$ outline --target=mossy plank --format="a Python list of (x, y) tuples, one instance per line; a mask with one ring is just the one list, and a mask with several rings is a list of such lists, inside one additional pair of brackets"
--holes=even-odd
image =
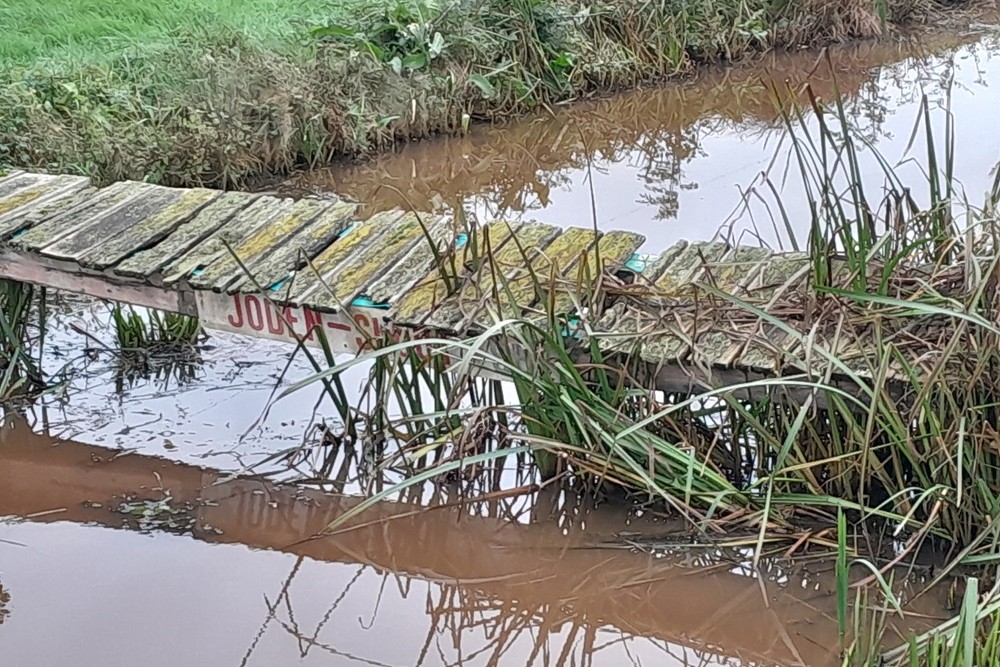
[(474, 242), (466, 243), (443, 260), (444, 267), (439, 269), (416, 284), (395, 302), (389, 314), (392, 320), (404, 325), (415, 326), (421, 325), (440, 303), (449, 297), (450, 291), (457, 284), (470, 278), (464, 272), (471, 268), (471, 275), (476, 276), (479, 266), (469, 266), (474, 262), (482, 263), (488, 247), (490, 252), (496, 252), (504, 247), (518, 230), (521, 223), (517, 222), (497, 221), (480, 228), (474, 236)]
[(669, 264), (655, 282), (655, 288), (660, 295), (669, 298), (676, 298), (690, 295), (692, 291), (692, 283), (708, 264), (716, 263), (729, 249), (728, 243), (720, 242), (696, 242), (688, 245), (674, 261)]
[(225, 222), (200, 242), (165, 266), (162, 270), (164, 283), (171, 284), (183, 279), (187, 279), (219, 259), (229, 256), (228, 243), (230, 247), (257, 229), (262, 228), (275, 219), (285, 214), (294, 204), (293, 200), (270, 197), (260, 197), (249, 206), (228, 217)]
[(473, 280), (469, 281), (455, 294), (441, 301), (426, 320), (426, 324), (438, 329), (466, 333), (466, 327), (478, 320), (487, 321), (498, 314), (497, 295), (509, 287), (521, 283), (531, 284), (532, 280), (527, 270), (531, 263), (559, 234), (561, 230), (554, 226), (540, 223), (528, 222), (521, 226), (506, 244), (485, 256), (485, 262)]
[(228, 222), (236, 215), (258, 200), (258, 195), (239, 192), (223, 193), (202, 209), (191, 219), (181, 225), (153, 247), (133, 254), (114, 267), (114, 272), (121, 275), (138, 278), (149, 278), (208, 238), (214, 232)]
[(245, 274), (242, 265), (248, 267), (258, 264), (281, 246), (290, 242), (291, 238), (334, 204), (329, 201), (310, 198), (297, 201), (286, 211), (274, 217), (266, 225), (259, 225), (250, 219), (242, 220), (243, 216), (237, 216), (226, 228), (224, 237), (232, 249), (207, 265), (203, 271), (189, 279), (189, 283), (196, 288), (209, 289), (218, 292), (224, 291), (234, 281)]
[(44, 174), (34, 173), (22, 172), (12, 177), (5, 179), (0, 183), (0, 201), (17, 194), (22, 191), (50, 184), (59, 177)]
[(24, 171), (16, 169), (11, 169), (5, 170), (2, 168), (0, 168), (0, 185), (2, 185), (6, 182), (9, 181), (18, 176), (25, 173)]
[(393, 266), (388, 268), (381, 277), (376, 280), (365, 290), (364, 295), (377, 304), (388, 304), (396, 297), (405, 293), (429, 275), (435, 267), (438, 259), (446, 257), (456, 243), (457, 231), (453, 220), (449, 217), (440, 217), (432, 220), (424, 220), (431, 238), (420, 242)]
[(747, 341), (747, 336), (739, 331), (728, 331), (720, 329), (716, 329), (699, 333), (692, 346), (691, 353), (693, 361), (715, 366), (728, 367), (734, 363), (745, 346)]
[(376, 214), (364, 222), (349, 223), (342, 234), (328, 247), (310, 261), (310, 265), (296, 275), (289, 299), (293, 304), (306, 303), (309, 297), (330, 285), (332, 277), (356, 259), (359, 253), (371, 245), (380, 242), (384, 236), (394, 230), (397, 222), (404, 214), (399, 209)]
[(132, 202), (140, 199), (150, 192), (149, 188), (156, 188), (147, 184), (128, 181), (120, 181), (97, 191), (93, 197), (73, 208), (57, 212), (41, 221), (26, 232), (11, 241), (11, 245), (28, 250), (38, 250), (57, 241), (89, 224), (94, 220)]
[(685, 336), (673, 319), (660, 317), (648, 311), (621, 303), (617, 303), (607, 310), (599, 322), (595, 325), (594, 330), (599, 339), (599, 346), (604, 352), (628, 355), (636, 355), (644, 361), (657, 365), (676, 362), (684, 358), (688, 351), (688, 344)]
[(706, 266), (701, 276), (702, 281), (713, 286), (721, 291), (735, 295), (742, 293), (747, 285), (752, 284), (765, 264), (772, 254), (770, 250), (762, 247), (740, 246), (730, 250), (715, 265)]
[(422, 241), (426, 244), (426, 237), (417, 215), (413, 213), (407, 213), (393, 224), (393, 228), (384, 234), (377, 243), (369, 245), (357, 253), (352, 262), (344, 265), (328, 279), (327, 286), (319, 289), (307, 298), (309, 303), (335, 312), (358, 296), (365, 292), (367, 287), (376, 279), (397, 263), (411, 249)]
[(253, 284), (267, 288), (281, 282), (294, 272), (306, 265), (303, 257), (313, 258), (338, 237), (344, 230), (357, 211), (357, 205), (349, 202), (338, 201), (305, 225), (286, 242), (282, 242), (270, 253), (245, 262), (246, 267), (253, 276), (252, 282), (241, 269), (225, 290), (230, 293), (235, 293)]
[(159, 186), (148, 186), (153, 189), (115, 209), (92, 219), (61, 239), (43, 247), (40, 251), (43, 255), (60, 259), (77, 261), (84, 255), (113, 240), (134, 226), (149, 218), (156, 216), (170, 209), (185, 197), (187, 191)]
[[(587, 247), (578, 257), (578, 261), (573, 263), (565, 273), (566, 286), (574, 291), (559, 290), (552, 301), (552, 312), (557, 315), (571, 313), (581, 296), (591, 293), (595, 281), (599, 274), (597, 266), (599, 256), (603, 272), (613, 273), (621, 269), (645, 240), (643, 236), (632, 232), (622, 231), (611, 231), (601, 237), (597, 243), (596, 250)], [(550, 308), (547, 303), (544, 308)]]
[(0, 240), (24, 230), (57, 213), (70, 210), (78, 206), (94, 195), (96, 189), (89, 187), (89, 179), (82, 177), (61, 177), (58, 181), (25, 191), (7, 198), (0, 205)]
[(144, 218), (118, 235), (92, 249), (85, 250), (74, 257), (85, 267), (103, 270), (114, 265), (135, 252), (149, 247), (164, 239), (184, 223), (194, 218), (205, 207), (221, 195), (219, 191), (196, 188), (183, 191), (181, 195), (159, 211)]
[(789, 253), (780, 255), (774, 255), (763, 267), (754, 283), (748, 287), (748, 296), (758, 303), (769, 303), (805, 280), (810, 268), (810, 262), (806, 253)]
[(641, 284), (654, 284), (667, 269), (679, 258), (683, 255), (690, 245), (688, 241), (681, 240), (671, 246), (646, 264), (638, 278), (637, 282)]
[(735, 364), (745, 369), (773, 373), (779, 372), (786, 364), (790, 352), (797, 344), (797, 339), (791, 336), (787, 332), (772, 325), (766, 324), (760, 328), (759, 332), (748, 334), (747, 342)]

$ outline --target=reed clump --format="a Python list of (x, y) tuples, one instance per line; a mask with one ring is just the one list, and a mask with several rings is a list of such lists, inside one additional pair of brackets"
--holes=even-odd
[(851, 1), (850, 21), (841, 8), (821, 13), (795, 2), (707, 0), (692, 2), (577, 2), (573, 0), (390, 0), (348, 10), (340, 9), (329, 22), (308, 29), (282, 30), (266, 39), (225, 25), (199, 28), (196, 22), (175, 26), (150, 44), (134, 43), (100, 56), (56, 53), (50, 59), (7, 60), (0, 75), (0, 164), (88, 174), (103, 182), (132, 178), (172, 185), (241, 186), (259, 178), (323, 164), (336, 157), (382, 150), (399, 140), (461, 131), (470, 118), (491, 120), (676, 74), (703, 62), (735, 59), (746, 53), (788, 45), (814, 44), (880, 33), (915, 14), (894, 8), (914, 5), (914, 0)]

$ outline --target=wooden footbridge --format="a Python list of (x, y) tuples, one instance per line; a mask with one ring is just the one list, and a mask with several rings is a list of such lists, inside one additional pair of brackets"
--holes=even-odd
[[(473, 334), (500, 318), (523, 317), (547, 320), (547, 312), (572, 315), (582, 308), (605, 313), (587, 326), (611, 350), (627, 350), (668, 371), (665, 385), (720, 385), (756, 376), (814, 369), (823, 359), (810, 346), (823, 345), (864, 373), (872, 335), (865, 327), (845, 326), (843, 314), (819, 320), (806, 288), (811, 265), (804, 253), (775, 253), (759, 247), (733, 247), (723, 242), (678, 243), (658, 256), (637, 256), (644, 237), (628, 232), (558, 227), (532, 222), (496, 222), (471, 230), (444, 216), (422, 216), (397, 210), (358, 220), (356, 205), (334, 197), (293, 199), (239, 192), (168, 188), (134, 181), (94, 189), (84, 177), (12, 172), (0, 178), (0, 277), (200, 317), (206, 327), (286, 340), (296, 334), (312, 340), (315, 327), (321, 327), (336, 350), (357, 350), (388, 332), (430, 330), (454, 336)], [(809, 337), (809, 341), (717, 296), (728, 293), (780, 316)], [(900, 326), (897, 341), (914, 360), (938, 344), (930, 337), (912, 337)], [(599, 283), (615, 286), (616, 303), (590, 301)]]

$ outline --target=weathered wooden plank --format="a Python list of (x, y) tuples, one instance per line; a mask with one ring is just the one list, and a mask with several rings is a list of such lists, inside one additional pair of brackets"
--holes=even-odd
[(241, 270), (235, 280), (225, 289), (230, 293), (238, 292), (253, 283), (266, 287), (270, 287), (280, 282), (305, 265), (304, 257), (313, 258), (341, 234), (357, 211), (357, 205), (351, 202), (337, 201), (305, 225), (286, 242), (281, 242), (269, 253), (245, 260), (245, 265), (255, 279), (251, 281)]
[(747, 287), (747, 294), (754, 302), (765, 304), (773, 302), (799, 285), (805, 280), (810, 268), (810, 262), (806, 253), (789, 253), (780, 255), (773, 255), (764, 267), (755, 281)]
[[(395, 301), (389, 314), (391, 319), (404, 325), (411, 326), (420, 326), (438, 304), (448, 297), (456, 284), (471, 277), (461, 273), (475, 257), (481, 259), (490, 252), (496, 252), (505, 246), (520, 227), (520, 222), (496, 221), (478, 230), (472, 242), (466, 243), (454, 251), (453, 255), (443, 260), (444, 267), (418, 283)], [(476, 275), (479, 267), (472, 267), (472, 276)]]
[(26, 172), (21, 170), (15, 169), (6, 170), (0, 169), (0, 185), (1, 185)]
[(119, 263), (114, 269), (116, 274), (134, 277), (151, 277), (205, 240), (213, 233), (253, 204), (260, 197), (254, 194), (238, 192), (230, 192), (223, 194), (205, 207), (193, 218), (179, 227), (154, 247), (136, 253)]
[(219, 227), (205, 239), (172, 261), (162, 269), (163, 281), (168, 285), (187, 278), (194, 273), (202, 270), (213, 262), (230, 254), (227, 245), (231, 247), (256, 230), (268, 224), (276, 218), (286, 213), (294, 204), (293, 200), (268, 197), (260, 197), (249, 206), (228, 217), (223, 225)]
[(764, 324), (759, 331), (750, 335), (744, 348), (735, 364), (744, 369), (760, 371), (771, 374), (779, 373), (786, 364), (791, 350), (797, 344), (797, 340), (781, 329), (769, 324)]
[(113, 211), (144, 196), (153, 187), (146, 184), (127, 181), (120, 181), (97, 191), (93, 197), (73, 208), (53, 214), (32, 227), (27, 232), (16, 237), (10, 242), (12, 246), (36, 251), (61, 239), (88, 224), (94, 219)]
[(167, 311), (196, 315), (193, 304), (183, 298), (179, 291), (167, 290), (110, 276), (83, 271), (74, 263), (42, 257), (33, 253), (23, 252), (8, 248), (0, 248), (0, 277), (29, 283), (55, 289)]
[(4, 180), (0, 183), (0, 201), (7, 198), (29, 189), (50, 184), (55, 181), (58, 177), (45, 174), (22, 172), (12, 177)]
[(600, 238), (595, 249), (588, 248), (579, 256), (584, 262), (575, 261), (564, 274), (573, 292), (564, 289), (558, 291), (551, 302), (553, 314), (558, 315), (570, 313), (579, 299), (592, 291), (594, 283), (600, 274), (597, 265), (599, 257), (603, 272), (614, 273), (623, 267), (645, 240), (643, 236), (632, 232), (620, 231), (611, 231)]
[(698, 279), (724, 292), (735, 295), (743, 293), (747, 285), (752, 284), (772, 254), (770, 250), (762, 247), (740, 246), (730, 250), (719, 260), (717, 264), (705, 266)]
[(467, 325), (477, 322), (481, 324), (498, 315), (498, 293), (521, 281), (531, 284), (532, 277), (526, 269), (542, 250), (558, 236), (561, 230), (555, 226), (532, 222), (528, 222), (521, 226), (508, 243), (485, 256), (485, 262), (474, 280), (468, 282), (455, 294), (441, 301), (425, 320), (425, 324), (438, 329), (465, 333)]
[(189, 282), (193, 287), (222, 292), (235, 280), (244, 274), (241, 263), (245, 266), (259, 263), (283, 244), (290, 242), (291, 238), (321, 214), (333, 206), (334, 202), (318, 199), (308, 198), (297, 201), (285, 212), (275, 217), (265, 225), (258, 225), (255, 221), (247, 220), (245, 225), (240, 225), (235, 221), (227, 226), (231, 250), (205, 264), (204, 270), (190, 278)]
[(728, 243), (720, 242), (696, 242), (688, 245), (674, 261), (669, 264), (655, 282), (656, 291), (663, 297), (675, 298), (692, 295), (692, 282), (705, 266), (718, 261), (729, 249)]
[(383, 275), (371, 284), (363, 294), (375, 304), (389, 304), (394, 298), (407, 292), (427, 276), (436, 266), (437, 259), (446, 257), (453, 250), (457, 237), (454, 221), (449, 216), (424, 221), (431, 238), (429, 243), (419, 243), (396, 264), (386, 269)]
[(593, 329), (601, 350), (610, 354), (636, 355), (642, 360), (655, 365), (660, 365), (680, 362), (689, 352), (689, 338), (673, 318), (665, 317), (637, 307), (620, 302), (608, 309)]
[(385, 235), (393, 230), (397, 221), (404, 215), (399, 209), (376, 214), (366, 221), (349, 224), (334, 242), (311, 261), (309, 265), (296, 275), (288, 297), (289, 302), (297, 304), (305, 303), (307, 296), (330, 284), (331, 278), (354, 260), (358, 254), (371, 245), (381, 242)]
[[(387, 268), (396, 264), (411, 249), (420, 243), (427, 244), (428, 240), (416, 214), (408, 213), (394, 223), (393, 228), (381, 237), (378, 243), (370, 245), (358, 253), (352, 262), (344, 265), (328, 279), (326, 285), (318, 287), (316, 291), (303, 297), (310, 303), (330, 312), (337, 312), (354, 299), (365, 292), (368, 285), (385, 272)], [(438, 230), (427, 230), (433, 234)]]
[(683, 255), (690, 245), (688, 241), (682, 240), (672, 245), (655, 258), (648, 262), (637, 279), (637, 283), (649, 285), (655, 284), (656, 280), (679, 258)]
[(114, 210), (90, 220), (59, 240), (47, 245), (40, 249), (41, 254), (54, 258), (78, 261), (85, 254), (95, 250), (100, 246), (116, 237), (135, 225), (170, 208), (185, 196), (185, 190), (150, 185), (154, 189)]
[(198, 188), (182, 191), (181, 195), (156, 212), (139, 219), (116, 236), (112, 236), (104, 242), (96, 242), (94, 246), (78, 252), (72, 257), (84, 266), (100, 269), (111, 267), (137, 251), (145, 249), (165, 238), (182, 224), (192, 219), (207, 205), (220, 196), (218, 191)]
[(6, 198), (0, 209), (0, 240), (23, 231), (51, 216), (61, 212), (72, 210), (94, 196), (96, 189), (89, 187), (89, 179), (82, 177), (64, 177), (48, 185), (32, 188), (19, 194)]

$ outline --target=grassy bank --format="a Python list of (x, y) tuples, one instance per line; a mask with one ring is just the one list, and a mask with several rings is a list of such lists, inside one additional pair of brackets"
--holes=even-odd
[(168, 184), (237, 186), (257, 178), (322, 164), (337, 156), (379, 150), (400, 139), (460, 131), (470, 120), (499, 118), (683, 72), (697, 63), (735, 58), (752, 51), (882, 34), (898, 23), (917, 21), (933, 10), (929, 0), (853, 0), (849, 2), (758, 0), (717, 0), (584, 3), (573, 0), (393, 0), (286, 3), (270, 0), (243, 3), (182, 0), (152, 4), (98, 0), (41, 4), (0, 0), (0, 14), (13, 37), (0, 47), (0, 164), (88, 174), (102, 181), (141, 177)]

